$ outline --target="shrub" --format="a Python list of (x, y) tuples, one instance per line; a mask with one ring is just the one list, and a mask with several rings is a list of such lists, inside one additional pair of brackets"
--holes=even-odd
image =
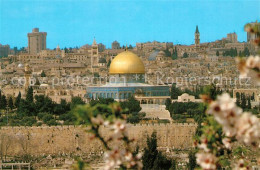
[(48, 114), (44, 115), (42, 119), (44, 123), (48, 124), (46, 123), (54, 118), (53, 117), (51, 114)]

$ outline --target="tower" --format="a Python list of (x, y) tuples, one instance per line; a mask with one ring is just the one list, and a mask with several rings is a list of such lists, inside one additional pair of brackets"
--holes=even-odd
[(24, 68), (24, 72), (25, 82), (24, 87), (27, 91), (28, 88), (31, 84), (30, 79), (31, 75), (32, 71), (31, 73), (31, 69), (29, 65), (30, 64), (26, 64)]
[(28, 38), (28, 50), (30, 54), (36, 54), (40, 52), (41, 50), (45, 50), (46, 48), (46, 39), (47, 33), (45, 32), (39, 32), (39, 28), (34, 28), (32, 31), (32, 33), (29, 33), (27, 34)]
[(200, 45), (200, 35), (198, 27), (198, 25), (196, 26), (195, 37), (195, 45), (198, 46)]
[(97, 66), (98, 64), (99, 58), (98, 53), (99, 55), (98, 50), (98, 44), (96, 43), (95, 36), (94, 38), (91, 49), (91, 66), (93, 69), (93, 66)]

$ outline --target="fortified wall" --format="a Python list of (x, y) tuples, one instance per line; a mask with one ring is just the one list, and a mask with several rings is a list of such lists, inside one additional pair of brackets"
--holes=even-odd
[[(0, 155), (18, 156), (19, 155), (29, 154), (33, 156), (63, 154), (87, 154), (101, 152), (103, 147), (97, 139), (91, 139), (92, 134), (86, 132), (86, 127), (80, 126), (41, 126), (39, 127), (2, 127), (0, 130)], [(129, 137), (136, 140), (136, 144), (143, 148), (146, 144), (147, 135), (151, 135), (153, 131), (157, 131), (158, 145), (160, 147), (166, 147), (178, 149), (184, 149), (192, 147), (192, 138), (195, 133), (197, 124), (181, 123), (176, 123), (174, 124), (137, 124), (139, 125), (128, 124)], [(102, 127), (101, 134), (106, 137), (110, 132), (109, 128)]]

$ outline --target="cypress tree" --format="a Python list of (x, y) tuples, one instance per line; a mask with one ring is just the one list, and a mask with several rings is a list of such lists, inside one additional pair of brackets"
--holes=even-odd
[(249, 96), (248, 99), (248, 103), (247, 108), (250, 109), (251, 109), (251, 101)]
[(217, 49), (216, 56), (219, 56), (219, 51)]
[(9, 97), (8, 101), (8, 105), (11, 110), (14, 108), (13, 102), (13, 98), (11, 97)]
[(246, 98), (244, 92), (241, 96), (241, 106), (244, 110), (246, 107)]
[(7, 96), (3, 95), (1, 97), (1, 109), (6, 109), (7, 103), (6, 97)]
[(188, 165), (189, 169), (190, 170), (194, 170), (197, 164), (196, 163), (196, 159), (195, 152), (194, 151), (190, 151), (189, 154), (189, 167)]
[(16, 98), (15, 103), (15, 107), (18, 108), (21, 100), (21, 92), (19, 92), (18, 96)]
[(30, 103), (33, 103), (33, 88), (31, 87), (29, 87), (26, 95), (26, 101)]

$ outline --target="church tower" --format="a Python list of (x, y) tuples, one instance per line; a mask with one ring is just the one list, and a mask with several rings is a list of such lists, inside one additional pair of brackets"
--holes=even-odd
[(198, 25), (196, 26), (195, 37), (195, 45), (198, 46), (200, 45), (200, 35), (198, 27)]
[(91, 66), (92, 68), (96, 66), (98, 66), (98, 63), (99, 58), (98, 54), (99, 56), (98, 49), (98, 44), (96, 42), (95, 37), (92, 44), (91, 53)]

